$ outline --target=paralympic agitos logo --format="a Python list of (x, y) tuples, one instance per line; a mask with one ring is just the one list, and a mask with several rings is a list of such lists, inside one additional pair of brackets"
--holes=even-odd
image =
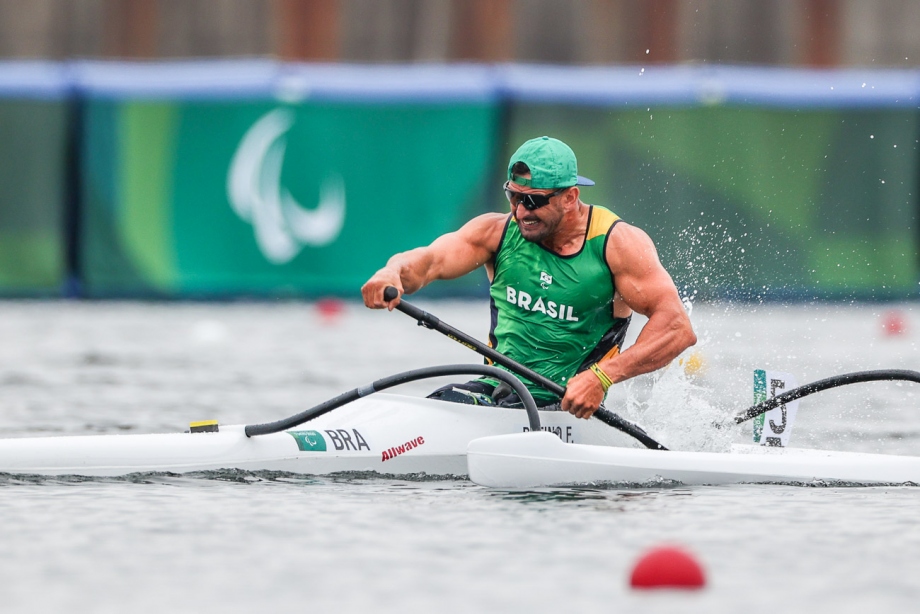
[(274, 264), (283, 264), (294, 258), (304, 246), (320, 247), (336, 240), (344, 224), (346, 206), (344, 181), (340, 175), (328, 174), (320, 186), (318, 206), (309, 210), (295, 200), (289, 191), (281, 185), (281, 175), (286, 147), (285, 135), (294, 123), (294, 112), (287, 109), (276, 109), (266, 114), (253, 124), (240, 141), (229, 168), (227, 180), (227, 192), (230, 205), (239, 217), (253, 226), (256, 242), (264, 257)]

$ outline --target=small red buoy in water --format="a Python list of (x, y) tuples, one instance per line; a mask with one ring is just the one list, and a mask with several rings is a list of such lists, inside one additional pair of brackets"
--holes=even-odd
[(663, 546), (651, 549), (640, 558), (633, 570), (630, 580), (630, 587), (638, 589), (673, 588), (678, 589), (702, 589), (705, 585), (705, 577), (701, 566), (692, 555), (682, 549), (671, 546)]
[(345, 304), (342, 300), (334, 298), (324, 298), (317, 301), (316, 307), (323, 320), (330, 322), (337, 320), (345, 311)]
[(888, 336), (899, 336), (906, 333), (906, 325), (904, 315), (899, 311), (895, 310), (891, 310), (882, 315), (882, 326), (884, 334)]

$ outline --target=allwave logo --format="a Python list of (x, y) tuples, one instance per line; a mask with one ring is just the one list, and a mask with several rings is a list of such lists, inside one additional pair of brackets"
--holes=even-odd
[(405, 453), (425, 443), (424, 438), (421, 436), (406, 442), (405, 444), (390, 448), (382, 453), (381, 462), (387, 461)]
[(243, 220), (252, 224), (259, 249), (267, 260), (275, 264), (283, 264), (294, 258), (304, 246), (319, 247), (330, 243), (336, 239), (343, 227), (346, 207), (344, 182), (339, 175), (329, 175), (321, 185), (318, 206), (314, 209), (305, 209), (281, 184), (281, 174), (286, 147), (285, 135), (294, 123), (294, 112), (284, 109), (275, 109), (259, 119), (246, 133), (240, 142), (230, 166), (227, 179), (227, 192), (229, 201), (235, 213)]

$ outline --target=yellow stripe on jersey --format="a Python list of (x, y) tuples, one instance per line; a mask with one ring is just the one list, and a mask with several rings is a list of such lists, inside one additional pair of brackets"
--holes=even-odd
[(592, 213), (586, 239), (590, 240), (599, 236), (605, 236), (613, 224), (621, 218), (608, 209), (594, 205), (592, 208)]

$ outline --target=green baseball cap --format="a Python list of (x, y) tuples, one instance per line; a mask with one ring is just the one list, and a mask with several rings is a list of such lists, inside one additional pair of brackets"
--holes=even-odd
[[(522, 186), (538, 189), (556, 189), (570, 187), (577, 185), (594, 186), (595, 182), (577, 174), (577, 161), (573, 150), (559, 139), (543, 136), (526, 141), (511, 157), (508, 167), (508, 180)], [(513, 174), (512, 168), (516, 162), (522, 162), (530, 168), (531, 179), (527, 179)]]

